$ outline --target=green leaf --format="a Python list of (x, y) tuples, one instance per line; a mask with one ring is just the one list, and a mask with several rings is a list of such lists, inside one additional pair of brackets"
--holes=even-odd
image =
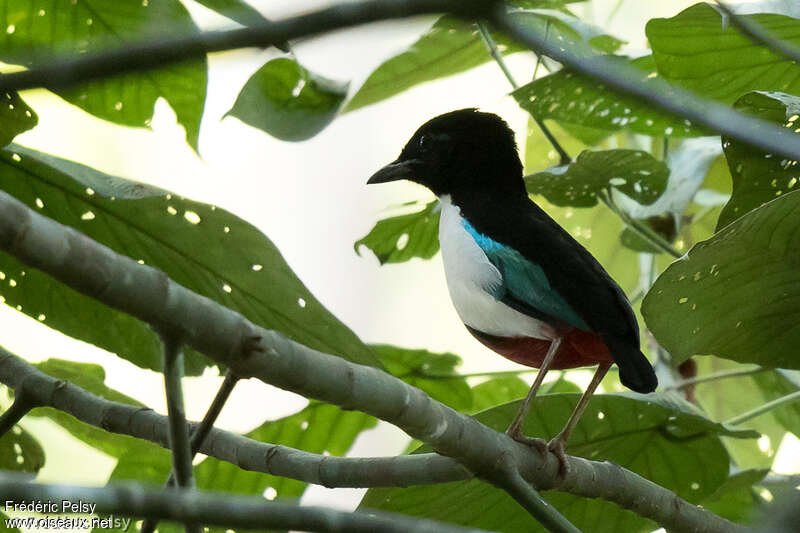
[(244, 0), (195, 0), (200, 4), (220, 14), (245, 26), (250, 26), (267, 22), (258, 10), (254, 8)]
[[(462, 72), (487, 62), (490, 56), (485, 45), (482, 41), (474, 24), (449, 16), (443, 16), (407, 50), (381, 64), (367, 79), (359, 90), (345, 106), (347, 112), (376, 103), (403, 92), (416, 85)], [(498, 41), (498, 46), (508, 46), (507, 40)]]
[[(555, 73), (539, 78), (515, 90), (512, 95), (523, 109), (540, 120), (553, 119), (572, 131), (577, 127), (604, 130), (608, 133), (623, 130), (654, 136), (689, 137), (708, 134), (692, 125), (690, 121), (665, 112), (661, 112), (635, 98), (621, 94), (594, 79), (567, 69), (563, 69)], [(642, 70), (640, 82), (646, 85), (654, 84), (655, 70), (651, 56), (629, 61), (627, 63)], [(593, 145), (597, 139), (597, 135), (587, 139)], [(626, 61), (625, 57), (618, 61)]]
[[(762, 151), (730, 138), (723, 137), (723, 144), (733, 182), (733, 191), (718, 220), (717, 229), (720, 229), (748, 212), (781, 195), (794, 189), (800, 179), (800, 168), (795, 161)], [(800, 114), (800, 98), (782, 93), (765, 93), (753, 92), (743, 96), (733, 105), (736, 109), (764, 120), (778, 123), (791, 130), (800, 130)]]
[(427, 203), (423, 210), (403, 215), (395, 216), (378, 221), (368, 234), (354, 243), (355, 252), (360, 254), (359, 249), (361, 245), (365, 246), (375, 254), (381, 264), (405, 262), (415, 257), (429, 259), (435, 255), (439, 249), (438, 235), (439, 215), (438, 200)]
[(623, 149), (596, 151), (584, 151), (569, 165), (545, 170), (525, 177), (526, 188), (530, 194), (541, 194), (550, 202), (559, 206), (590, 207), (598, 203), (597, 194), (611, 185), (640, 203), (647, 204), (654, 203), (663, 192), (666, 186), (669, 170), (665, 164), (643, 151)]
[[(161, 456), (169, 458), (169, 453), (158, 446), (149, 442), (124, 435), (108, 432), (100, 428), (81, 422), (65, 412), (48, 407), (34, 409), (31, 414), (35, 416), (45, 416), (61, 426), (75, 437), (89, 445), (113, 457), (120, 458), (128, 454), (139, 455), (150, 458), (154, 461)], [(50, 359), (35, 365), (39, 370), (57, 379), (67, 381), (105, 399), (140, 407), (145, 407), (141, 403), (115, 390), (111, 389), (104, 384), (105, 371), (100, 365), (55, 359)]]
[[(666, 403), (653, 396), (630, 395), (600, 395), (593, 397), (571, 438), (568, 453), (596, 460), (609, 460), (628, 468), (695, 503), (716, 491), (728, 477), (728, 457), (718, 437), (727, 430), (678, 404)], [(369, 489), (360, 506), (447, 521), (466, 526), (506, 532), (546, 531), (505, 493), (481, 481), (473, 480), (441, 485), (412, 487), (401, 489)], [(619, 532), (633, 533), (652, 531), (656, 526), (651, 522), (606, 501), (579, 498), (566, 493), (549, 492), (542, 495), (578, 528), (592, 533)], [(579, 396), (575, 394), (556, 394), (539, 397), (524, 425), (526, 435), (552, 437), (560, 430)], [(513, 402), (476, 415), (481, 422), (502, 432), (516, 413), (519, 403)]]
[[(348, 112), (387, 99), (422, 83), (450, 76), (470, 69), (489, 61), (491, 57), (475, 25), (450, 16), (443, 16), (405, 52), (386, 60), (372, 73), (345, 107)], [(591, 40), (590, 45), (606, 50), (618, 47), (622, 42), (612, 38), (604, 38), (578, 19), (553, 10), (543, 12), (519, 11), (509, 13), (520, 22), (543, 33), (547, 27), (548, 38), (561, 41), (566, 45), (581, 40), (581, 33)], [(507, 54), (525, 50), (501, 34), (492, 34), (500, 53)], [(527, 3), (519, 2), (526, 7), (543, 7), (558, 8), (563, 2), (543, 2)]]
[(526, 382), (516, 376), (505, 376), (491, 379), (479, 384), (472, 388), (473, 398), (473, 412), (479, 412), (525, 397), (530, 387)]
[(3, 527), (5, 532), (10, 533), (20, 533), (19, 529), (15, 527), (11, 528), (11, 527), (6, 526), (6, 520), (9, 518), (8, 515), (0, 511), (0, 520), (2, 520)]
[[(777, 370), (752, 375), (752, 378), (763, 394), (765, 403), (800, 390), (800, 376), (797, 371)], [(775, 408), (771, 412), (777, 421), (787, 430), (800, 438), (800, 404), (793, 402)]]
[(36, 126), (38, 122), (38, 116), (16, 92), (6, 92), (3, 101), (0, 105), (0, 146), (6, 146), (19, 134)]
[(703, 507), (716, 514), (736, 523), (756, 523), (753, 516), (759, 509), (760, 501), (753, 495), (753, 486), (763, 479), (770, 469), (750, 469), (738, 472), (732, 475), (711, 495), (702, 503)]
[(44, 451), (36, 438), (18, 425), (15, 425), (0, 438), (0, 470), (22, 472), (35, 474), (45, 465), (45, 456)]
[[(7, 0), (0, 16), (0, 27), (6, 28), (0, 39), (0, 60), (29, 67), (45, 64), (62, 55), (74, 56), (103, 50), (123, 48), (127, 45), (165, 36), (175, 37), (196, 34), (198, 30), (188, 12), (178, 0), (136, 1), (83, 0), (79, 2), (53, 2), (49, 0)], [(200, 123), (206, 97), (207, 61), (203, 58), (139, 73), (133, 73), (83, 84), (70, 89), (56, 90), (57, 94), (69, 102), (100, 118), (128, 126), (147, 127), (152, 117), (154, 104), (158, 98), (164, 98), (176, 113), (178, 122), (185, 127), (188, 143), (196, 150)]]
[[(81, 165), (17, 146), (0, 151), (0, 188), (46, 216), (80, 231), (120, 253), (160, 269), (178, 283), (241, 313), (258, 325), (278, 331), (307, 346), (363, 364), (379, 366), (371, 351), (344, 325), (324, 308), (293, 273), (272, 242), (256, 228), (224, 210), (173, 195), (165, 191), (105, 174)], [(80, 294), (37, 270), (29, 268), (7, 254), (0, 254), (0, 270), (5, 281), (0, 287), (0, 294), (6, 303), (66, 334), (94, 344), (115, 353), (141, 367), (157, 370), (161, 368), (159, 340), (146, 324)], [(194, 376), (214, 363), (196, 352), (186, 351), (186, 373)]]
[[(695, 396), (700, 406), (709, 418), (716, 420), (726, 420), (752, 409), (765, 402), (764, 396), (751, 375), (720, 380), (707, 384), (701, 384), (696, 387)], [(754, 440), (722, 438), (724, 443), (735, 465), (739, 468), (765, 468), (771, 466), (774, 459), (774, 455), (785, 433), (785, 429), (777, 422), (771, 411), (743, 423), (739, 427), (759, 432), (763, 436), (758, 441)], [(732, 361), (711, 356), (709, 357), (695, 358), (698, 366), (698, 375), (702, 375), (741, 368), (739, 364)]]
[[(668, 19), (651, 19), (646, 26), (646, 34), (651, 46), (659, 74), (700, 95), (731, 104), (740, 96), (753, 90), (778, 91), (800, 94), (800, 66), (790, 59), (758, 43), (743, 33), (733, 24), (724, 24), (721, 15), (707, 3), (699, 3)], [(755, 23), (774, 38), (795, 45), (800, 44), (800, 20), (781, 15), (769, 14), (743, 15), (743, 18)]]
[(472, 392), (465, 379), (455, 372), (455, 368), (461, 364), (461, 358), (451, 353), (438, 354), (423, 350), (414, 350), (385, 345), (370, 345), (373, 351), (389, 373), (422, 390), (434, 399), (443, 403), (458, 411), (464, 412), (471, 409), (473, 401)]
[(800, 318), (796, 302), (800, 294), (800, 250), (796, 228), (800, 219), (800, 195), (793, 191), (778, 198), (728, 225), (710, 239), (694, 246), (685, 257), (671, 265), (658, 279), (644, 300), (642, 308), (648, 326), (660, 344), (670, 352), (676, 364), (695, 354), (712, 354), (744, 363), (754, 363), (769, 367), (800, 368), (800, 360), (793, 354), (800, 340), (800, 330), (794, 326)]
[(347, 85), (329, 80), (310, 72), (291, 58), (277, 58), (266, 63), (250, 77), (238, 96), (232, 108), (226, 115), (234, 116), (249, 125), (258, 128), (279, 139), (286, 141), (302, 141), (314, 136), (327, 126), (333, 120), (347, 93)]

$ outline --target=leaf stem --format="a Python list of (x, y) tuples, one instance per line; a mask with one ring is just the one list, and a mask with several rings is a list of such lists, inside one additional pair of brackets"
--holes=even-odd
[(761, 405), (753, 409), (731, 418), (725, 421), (724, 424), (731, 425), (739, 425), (751, 419), (759, 416), (771, 410), (783, 405), (800, 400), (800, 391), (796, 391)]
[[(497, 64), (514, 90), (518, 89), (519, 86), (505, 63), (502, 54), (499, 50), (486, 25), (484, 22), (478, 22), (477, 25), (481, 36), (488, 49), (491, 56)], [(571, 162), (571, 158), (560, 144), (546, 125), (539, 119), (531, 114), (531, 116), (545, 137), (559, 155), (560, 159), (560, 165), (565, 165)]]
[(633, 218), (626, 212), (617, 206), (613, 199), (609, 190), (597, 194), (601, 201), (622, 219), (623, 223), (651, 244), (676, 258), (680, 258), (684, 255), (676, 249), (662, 237), (646, 225)]
[(688, 386), (731, 378), (748, 376), (760, 373), (769, 369), (762, 367), (754, 367), (756, 368), (738, 369), (731, 369), (708, 374), (689, 379), (683, 380), (671, 386), (664, 389), (664, 391), (681, 389)]

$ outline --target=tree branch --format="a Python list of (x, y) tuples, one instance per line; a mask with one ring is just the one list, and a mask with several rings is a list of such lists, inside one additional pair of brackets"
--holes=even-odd
[[(383, 20), (427, 14), (448, 12), (458, 16), (472, 19), (484, 17), (495, 2), (491, 0), (370, 0), (356, 3), (345, 3), (279, 21), (256, 23), (248, 27), (224, 31), (201, 32), (187, 36), (127, 44), (123, 47), (91, 55), (58, 57), (30, 70), (4, 74), (0, 80), (0, 92), (35, 88), (63, 89), (88, 81), (155, 68), (202, 57), (209, 53), (241, 48), (279, 46), (289, 40)], [(40, 57), (52, 54), (49, 49), (32, 52), (30, 57)]]
[(14, 426), (26, 415), (34, 408), (38, 406), (33, 396), (27, 392), (24, 387), (20, 386), (18, 390), (15, 390), (15, 396), (12, 404), (0, 417), (0, 437), (4, 436)]
[[(241, 377), (253, 377), (292, 392), (352, 410), (358, 410), (394, 424), (413, 437), (429, 444), (439, 453), (454, 458), (478, 476), (492, 480), (498, 461), (510, 460), (515, 469), (538, 490), (556, 489), (587, 497), (606, 499), (651, 519), (673, 532), (721, 532), (748, 531), (744, 528), (683, 500), (670, 491), (616, 465), (567, 456), (568, 475), (558, 476), (559, 461), (552, 453), (541, 454), (428, 397), (425, 393), (377, 369), (361, 365), (305, 347), (273, 331), (264, 330), (238, 313), (171, 281), (163, 272), (116, 253), (81, 233), (38, 214), (0, 190), (0, 248), (31, 267), (39, 269), (88, 296), (151, 324), (159, 331), (181, 331), (186, 344), (225, 365)], [(85, 275), (89, 264), (93, 275)]]
[[(473, 475), (453, 459), (432, 453), (392, 457), (366, 458), (343, 458), (319, 455), (288, 447), (261, 442), (213, 427), (197, 451), (236, 465), (245, 470), (261, 472), (334, 488), (393, 487), (441, 483), (468, 479)], [(0, 347), (0, 382), (17, 391), (27, 382), (33, 399), (40, 406), (54, 408), (67, 413), (81, 421), (110, 432), (147, 440), (168, 449), (168, 419), (149, 409), (107, 400), (91, 393), (72, 383), (56, 379)], [(199, 426), (195, 423), (189, 423), (196, 433)]]
[(646, 73), (602, 55), (596, 55), (580, 43), (575, 45), (576, 50), (565, 49), (559, 43), (548, 41), (543, 32), (517, 22), (498, 6), (493, 12), (489, 20), (495, 27), (538, 53), (543, 54), (577, 71), (596, 79), (621, 92), (637, 98), (646, 104), (691, 120), (695, 124), (700, 125), (765, 151), (783, 155), (795, 160), (800, 160), (800, 139), (790, 130), (740, 113), (720, 103), (700, 97), (691, 92), (668, 83), (657, 77), (644, 84), (643, 79)]
[[(234, 388), (239, 379), (235, 374), (228, 370), (221, 386), (200, 424), (196, 426), (192, 432), (189, 444), (190, 450), (190, 466), (192, 461), (207, 437)], [(147, 518), (144, 522), (141, 528), (141, 533), (152, 533), (158, 525), (157, 520)], [(165, 483), (166, 487), (174, 486), (176, 479), (174, 468), (170, 473)]]
[[(518, 85), (506, 64), (496, 44), (484, 22), (479, 22), (478, 25), (479, 32), (490, 53), (491, 56), (499, 67), (514, 90), (518, 89)], [(560, 165), (565, 165), (571, 162), (571, 158), (557, 140), (544, 122), (531, 114), (531, 117), (540, 129), (547, 140), (560, 156)]]
[[(133, 484), (108, 485), (104, 487), (91, 487), (33, 483), (26, 483), (21, 476), (3, 471), (0, 487), (4, 500), (17, 502), (44, 501), (60, 502), (64, 500), (77, 501), (95, 504), (94, 514), (135, 517), (144, 516), (187, 524), (200, 524), (227, 528), (255, 530), (294, 530), (339, 533), (345, 532), (364, 533), (406, 533), (410, 531), (430, 533), (477, 533), (481, 531), (425, 519), (419, 519), (399, 514), (373, 511), (351, 513), (319, 507), (301, 507), (287, 503), (270, 502), (261, 497), (234, 496), (224, 493), (199, 491), (192, 489), (165, 488), (152, 489)], [(59, 506), (58, 514), (68, 512)]]
[(760, 367), (741, 369), (731, 369), (703, 375), (693, 378), (680, 381), (664, 389), (666, 391), (680, 389), (688, 386), (730, 378), (742, 377), (757, 374), (769, 370), (770, 368)]
[(723, 1), (717, 0), (718, 8), (729, 18), (733, 25), (739, 29), (741, 33), (745, 35), (758, 44), (762, 44), (785, 57), (796, 62), (800, 62), (800, 48), (792, 43), (777, 38), (766, 31), (758, 24), (735, 13), (735, 11)]
[(782, 396), (764, 404), (758, 406), (750, 410), (733, 417), (723, 422), (725, 425), (739, 425), (751, 419), (759, 416), (769, 411), (785, 404), (800, 401), (800, 391), (795, 391), (795, 392)]

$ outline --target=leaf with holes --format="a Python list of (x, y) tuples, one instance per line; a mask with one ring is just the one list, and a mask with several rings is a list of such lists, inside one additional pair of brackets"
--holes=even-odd
[[(755, 90), (782, 91), (794, 94), (800, 93), (800, 67), (795, 62), (746, 36), (734, 24), (724, 24), (720, 13), (709, 4), (699, 3), (668, 19), (651, 19), (646, 26), (646, 34), (651, 46), (659, 74), (700, 95), (731, 104), (742, 95)], [(791, 44), (800, 45), (800, 20), (782, 15), (770, 14), (742, 15), (760, 27), (774, 38)]]
[(348, 84), (337, 83), (312, 73), (297, 63), (294, 59), (278, 58), (268, 62), (251, 76), (240, 92), (231, 110), (226, 114), (237, 118), (249, 125), (258, 128), (279, 139), (287, 141), (302, 141), (314, 136), (327, 126), (335, 117), (346, 95)]
[[(779, 196), (794, 189), (800, 179), (800, 167), (796, 161), (762, 151), (730, 138), (722, 137), (725, 154), (733, 181), (733, 191), (730, 199), (723, 209), (717, 224), (718, 230), (750, 211)], [(736, 109), (764, 120), (780, 124), (790, 129), (800, 131), (800, 98), (785, 93), (767, 93), (753, 92), (742, 97), (733, 105)]]
[[(692, 502), (698, 502), (716, 491), (728, 478), (729, 460), (719, 437), (732, 432), (706, 419), (683, 404), (664, 403), (658, 396), (626, 395), (595, 395), (571, 437), (568, 453), (592, 459), (613, 461), (673, 491)], [(537, 532), (545, 530), (507, 494), (479, 480), (397, 489), (369, 489), (359, 508), (397, 512), (507, 533), (524, 531)], [(603, 500), (588, 500), (565, 493), (549, 492), (542, 495), (580, 529), (594, 533), (647, 532), (657, 528), (652, 522)], [(524, 425), (525, 434), (551, 438), (561, 429), (580, 395), (576, 394), (557, 394), (539, 397)], [(478, 420), (499, 431), (504, 431), (516, 412), (520, 402), (514, 402), (477, 414)]]
[[(664, 112), (659, 111), (635, 98), (621, 94), (594, 79), (568, 69), (563, 69), (555, 73), (534, 80), (511, 93), (521, 108), (540, 120), (552, 119), (570, 130), (579, 127), (603, 130), (609, 133), (622, 130), (654, 136), (689, 137), (710, 134), (694, 126), (686, 119)], [(642, 70), (640, 81), (646, 85), (661, 84), (655, 78), (655, 67), (650, 56), (629, 61), (630, 65)]]
[[(346, 106), (348, 112), (387, 99), (422, 83), (457, 74), (486, 63), (491, 57), (474, 23), (463, 21), (450, 16), (443, 16), (407, 50), (381, 64), (368, 78)], [(588, 40), (589, 45), (601, 50), (613, 50), (620, 46), (621, 41), (587, 28), (580, 20), (557, 11), (559, 3), (539, 2), (531, 3), (519, 2), (525, 8), (555, 8), (541, 13), (526, 11), (511, 12), (510, 16), (517, 18), (518, 22), (541, 32), (547, 31), (550, 39), (558, 40), (566, 46), (581, 40), (583, 34)], [(526, 50), (500, 34), (492, 34), (500, 53), (507, 54)]]
[(664, 163), (653, 158), (649, 153), (636, 150), (616, 149), (595, 152), (587, 150), (582, 152), (575, 161), (565, 166), (557, 167), (526, 176), (525, 183), (529, 193), (542, 195), (553, 204), (560, 206), (591, 207), (598, 203), (597, 194), (611, 185), (640, 203), (647, 204), (655, 202), (665, 189), (669, 170)]
[[(0, 27), (7, 28), (0, 36), (0, 59), (7, 63), (18, 64), (30, 68), (53, 61), (54, 57), (71, 56), (111, 49), (123, 48), (133, 42), (141, 42), (167, 35), (173, 38), (195, 34), (199, 31), (184, 6), (177, 0), (128, 2), (92, 0), (77, 2), (53, 2), (49, 0), (7, 0), (0, 16)], [(185, 128), (187, 140), (196, 151), (200, 124), (206, 97), (207, 61), (203, 58), (143, 72), (132, 73), (84, 84), (68, 89), (56, 89), (56, 93), (69, 102), (100, 118), (128, 126), (147, 127), (153, 115), (153, 108), (157, 98), (164, 98), (176, 113), (178, 122)]]
[(18, 135), (23, 132), (31, 129), (37, 125), (38, 121), (38, 116), (16, 92), (6, 92), (4, 98), (0, 98), (0, 146), (7, 146)]
[[(271, 241), (257, 229), (223, 209), (175, 196), (165, 191), (102, 173), (85, 166), (17, 146), (0, 151), (0, 188), (42, 214), (79, 231), (120, 253), (162, 270), (177, 283), (241, 313), (260, 326), (278, 331), (307, 346), (363, 364), (380, 366), (371, 352), (351, 331), (324, 308), (293, 273)], [(0, 294), (6, 303), (64, 333), (109, 350), (143, 368), (161, 369), (160, 342), (149, 326), (126, 314), (113, 310), (34, 269), (28, 268), (9, 255), (0, 252)], [(186, 373), (194, 376), (213, 363), (197, 352), (186, 351)]]
[(775, 199), (726, 226), (711, 238), (694, 246), (683, 259), (674, 263), (662, 273), (643, 301), (642, 310), (648, 326), (660, 344), (670, 352), (676, 364), (695, 354), (712, 354), (743, 363), (754, 363), (768, 367), (800, 368), (800, 360), (795, 355), (795, 349), (800, 341), (800, 330), (795, 326), (800, 317), (796, 303), (800, 295), (800, 234), (797, 230), (800, 219), (800, 194), (792, 192)]
[(439, 401), (458, 411), (464, 412), (470, 410), (472, 406), (472, 392), (465, 379), (455, 372), (455, 368), (461, 364), (461, 358), (451, 353), (438, 354), (423, 350), (415, 350), (386, 345), (370, 345), (374, 352), (389, 373), (422, 390), (434, 399)]
[[(266, 422), (245, 436), (263, 442), (283, 445), (313, 453), (340, 456), (345, 455), (361, 432), (377, 425), (377, 419), (356, 411), (344, 411), (332, 405), (312, 401), (306, 408), (295, 414), (278, 420)], [(198, 489), (264, 496), (270, 500), (277, 498), (294, 500), (299, 499), (308, 484), (297, 480), (244, 470), (235, 465), (209, 457), (194, 469)], [(159, 530), (173, 532), (183, 531), (184, 527), (164, 524), (159, 526)], [(224, 532), (227, 528), (210, 528), (212, 532)], [(167, 464), (165, 472), (170, 471)]]
[(438, 201), (434, 201), (427, 204), (422, 211), (387, 218), (379, 221), (367, 235), (354, 243), (355, 251), (359, 253), (359, 246), (364, 245), (374, 253), (381, 264), (405, 262), (415, 257), (429, 259), (437, 253), (439, 248), (438, 237), (439, 211)]
[(44, 451), (36, 438), (17, 424), (0, 437), (0, 469), (7, 471), (14, 471), (35, 474), (45, 465), (45, 456)]

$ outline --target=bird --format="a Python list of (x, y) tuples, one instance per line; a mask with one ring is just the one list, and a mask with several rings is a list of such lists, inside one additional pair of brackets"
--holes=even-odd
[[(412, 136), (396, 159), (373, 174), (366, 183), (371, 184), (408, 180), (424, 186), (437, 196), (440, 206), (439, 242), (448, 290), (455, 310), (471, 335), (493, 351), (517, 363), (540, 370), (506, 433), (515, 440), (553, 453), (560, 461), (559, 472), (566, 472), (565, 444), (594, 392), (612, 365), (617, 364), (622, 385), (639, 393), (654, 392), (658, 382), (653, 368), (640, 349), (639, 326), (625, 293), (590, 253), (528, 196), (524, 183), (523, 172), (513, 132), (506, 122), (497, 115), (468, 108), (444, 113), (424, 123)], [(524, 435), (521, 427), (548, 369), (567, 369), (598, 364), (596, 373), (561, 431), (549, 441)]]

